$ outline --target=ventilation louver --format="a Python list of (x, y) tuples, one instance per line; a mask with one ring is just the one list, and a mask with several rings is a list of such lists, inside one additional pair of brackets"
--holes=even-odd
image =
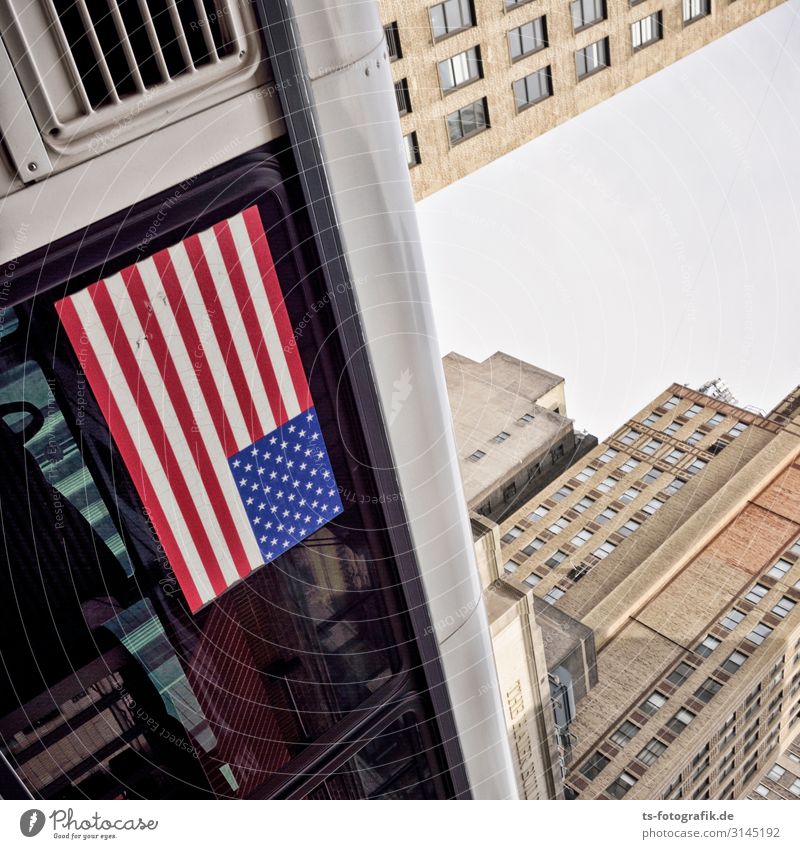
[(249, 10), (240, 9), (236, 0), (37, 0), (2, 0), (3, 34), (34, 113), (51, 146), (58, 148), (120, 127), (121, 123), (141, 118), (168, 99), (201, 97), (203, 92), (253, 70), (259, 53)]

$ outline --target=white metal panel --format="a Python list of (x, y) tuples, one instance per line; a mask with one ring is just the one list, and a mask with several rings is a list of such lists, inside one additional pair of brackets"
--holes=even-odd
[[(478, 798), (517, 798), (517, 791), (461, 479), (415, 212), (389, 68), (377, 13), (373, 15), (372, 31), (364, 30), (363, 4), (356, 2), (355, 24), (351, 26), (340, 6), (328, 26), (335, 33), (326, 52), (319, 15), (308, 16), (311, 0), (294, 3), (301, 46), (309, 45), (312, 78), (316, 68), (336, 69), (346, 56), (351, 65), (318, 76), (311, 83), (317, 126), (363, 329), (432, 621), (440, 645), (451, 702), (474, 796)], [(348, 31), (353, 43), (344, 48)]]

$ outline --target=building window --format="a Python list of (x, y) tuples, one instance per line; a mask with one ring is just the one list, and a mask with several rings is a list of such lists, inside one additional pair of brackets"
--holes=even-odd
[(591, 532), (586, 529), (581, 529), (570, 541), (571, 544), (576, 547), (579, 547), (585, 544), (593, 535)]
[(695, 653), (705, 657), (709, 656), (720, 644), (721, 641), (712, 635), (707, 635), (695, 649)]
[(543, 505), (539, 505), (536, 509), (527, 516), (528, 521), (535, 522), (547, 515), (549, 513), (549, 509)]
[(702, 470), (707, 465), (706, 461), (696, 459), (687, 467), (686, 472), (689, 474), (693, 475)]
[(663, 406), (667, 409), (671, 409), (675, 407), (681, 400), (679, 396), (672, 395), (668, 400), (664, 402)]
[(722, 669), (730, 674), (736, 673), (747, 659), (747, 655), (739, 651), (734, 650), (729, 656), (722, 665)]
[(786, 597), (782, 597), (777, 604), (773, 607), (771, 612), (778, 617), (783, 618), (796, 606), (796, 603), (792, 600)]
[(680, 662), (676, 668), (667, 676), (666, 680), (677, 687), (684, 683), (694, 670), (696, 669), (685, 662)]
[(548, 604), (553, 605), (565, 594), (564, 590), (558, 587), (554, 587), (545, 595), (543, 600)]
[(529, 413), (524, 413), (518, 420), (517, 418), (517, 423), (524, 426), (534, 421), (534, 415)]
[(570, 5), (573, 28), (573, 32), (578, 32), (605, 19), (606, 17), (606, 10), (604, 0), (573, 0)]
[(515, 525), (510, 528), (501, 538), (501, 542), (507, 544), (512, 542), (517, 538), (523, 533), (523, 529)]
[(781, 557), (770, 569), (766, 574), (769, 576), (777, 579), (781, 579), (791, 569), (793, 564)]
[(646, 765), (650, 765), (667, 749), (667, 745), (653, 737), (642, 749), (637, 755), (637, 759)]
[(690, 711), (682, 707), (668, 722), (667, 727), (675, 733), (679, 734), (692, 722), (696, 715)]
[(569, 523), (569, 520), (564, 517), (560, 517), (557, 521), (550, 525), (547, 529), (549, 532), (555, 535), (560, 533)]
[(754, 604), (759, 604), (760, 602), (768, 592), (768, 587), (760, 583), (756, 583), (747, 593), (744, 598), (748, 601)]
[(505, 431), (502, 431), (492, 438), (495, 443), (501, 443), (508, 439), (511, 434)]
[(755, 644), (759, 645), (771, 634), (773, 629), (760, 622), (747, 636), (746, 639)]
[(613, 489), (617, 482), (613, 477), (608, 477), (598, 484), (597, 483), (596, 489), (604, 493), (608, 493), (612, 489)]
[(793, 782), (788, 788), (789, 792), (795, 796), (800, 798), (800, 778), (796, 778)]
[(626, 522), (616, 530), (620, 535), (627, 538), (642, 526), (640, 523), (632, 519)]
[(438, 68), (440, 82), (442, 90), (445, 94), (465, 86), (483, 77), (480, 48), (476, 46), (457, 54), (439, 63)]
[(596, 776), (600, 774), (610, 761), (610, 759), (599, 752), (595, 752), (579, 770), (580, 773), (589, 780), (593, 780)]
[(616, 547), (613, 543), (606, 541), (593, 551), (592, 554), (599, 559), (603, 559), (613, 552)]
[(738, 437), (747, 427), (746, 423), (741, 422), (737, 422), (727, 433), (733, 437)]
[(651, 440), (640, 449), (644, 454), (649, 455), (653, 455), (662, 447), (663, 443), (657, 440)]
[(483, 450), (478, 449), (470, 455), (467, 459), (476, 462), (480, 460), (486, 456), (486, 452), (482, 451)]
[(517, 111), (519, 112), (551, 96), (553, 92), (550, 65), (513, 82), (512, 87)]
[(541, 582), (542, 578), (534, 573), (530, 573), (524, 580), (524, 583), (532, 587), (534, 587)]
[(686, 483), (679, 478), (675, 478), (664, 490), (668, 495), (674, 494), (682, 488)]
[(633, 444), (637, 439), (641, 437), (641, 433), (633, 429), (629, 429), (626, 433), (621, 436), (619, 441), (624, 444), (629, 446)]
[(708, 703), (713, 697), (720, 690), (722, 685), (717, 681), (711, 678), (707, 678), (695, 692), (694, 696), (704, 703)]
[(663, 506), (664, 502), (657, 499), (652, 499), (640, 509), (648, 515), (652, 515)]
[(510, 574), (515, 572), (519, 568), (519, 564), (511, 560), (505, 562), (504, 567), (504, 571)]
[(545, 545), (545, 541), (538, 537), (535, 537), (533, 541), (526, 546), (520, 551), (527, 556), (531, 556), (537, 551)]
[(548, 46), (546, 26), (546, 20), (543, 16), (510, 30), (507, 35), (510, 57), (513, 62), (547, 47)]
[(683, 23), (689, 23), (706, 16), (710, 14), (711, 10), (711, 4), (710, 0), (683, 0)]
[(628, 772), (623, 771), (613, 783), (607, 788), (606, 792), (614, 799), (620, 799), (624, 797), (637, 782), (636, 778)]
[(646, 714), (652, 716), (666, 703), (667, 697), (662, 694), (658, 691), (654, 691), (645, 701), (640, 704), (639, 709)]
[(744, 613), (733, 607), (720, 621), (719, 624), (728, 630), (734, 630), (745, 617)]
[(660, 470), (653, 468), (645, 474), (641, 480), (641, 482), (646, 486), (658, 480), (661, 476), (663, 474)]
[(620, 748), (624, 748), (627, 744), (638, 732), (640, 728), (629, 720), (625, 720), (610, 736), (610, 741)]
[(412, 110), (407, 78), (404, 78), (394, 83), (395, 93), (398, 111), (401, 116), (411, 113)]
[(594, 520), (597, 524), (604, 524), (614, 519), (618, 515), (617, 511), (612, 508), (606, 508), (596, 516)]
[(387, 50), (390, 62), (394, 62), (402, 57), (402, 52), (397, 20), (383, 27), (387, 45)]
[(582, 513), (591, 507), (596, 503), (594, 499), (586, 495), (573, 505), (573, 509), (578, 513)]
[(471, 27), (475, 25), (475, 15), (470, 0), (447, 0), (430, 8), (430, 18), (434, 40), (439, 40), (447, 36)]
[(662, 39), (663, 35), (662, 26), (662, 12), (658, 11), (636, 22), (631, 25), (631, 35), (632, 47), (634, 51), (642, 49)]
[(706, 422), (707, 426), (712, 428), (715, 427), (723, 421), (725, 417), (724, 413), (717, 412)]
[(639, 491), (631, 487), (619, 496), (619, 500), (626, 504), (631, 502), (637, 498), (640, 493)]
[(570, 495), (574, 490), (570, 487), (565, 485), (551, 495), (550, 498), (554, 501), (558, 502), (562, 501)]
[(705, 434), (699, 431), (695, 431), (685, 440), (688, 444), (694, 446), (698, 444), (703, 439)]
[(582, 471), (575, 475), (576, 479), (582, 482), (584, 482), (595, 474), (595, 469), (589, 467), (585, 467)]
[(643, 424), (650, 426), (654, 425), (661, 417), (661, 415), (652, 411), (643, 421)]
[(615, 449), (609, 448), (601, 454), (597, 459), (600, 463), (607, 463), (611, 461), (619, 452)]
[(672, 422), (664, 427), (662, 432), (666, 435), (673, 436), (679, 429), (680, 431), (681, 426), (678, 422)]
[(454, 145), (483, 131), (490, 127), (486, 97), (451, 113), (447, 117), (447, 125), (450, 142)]
[(408, 168), (411, 168), (421, 163), (421, 159), (416, 131), (413, 131), (403, 137), (404, 146)]
[(567, 558), (567, 554), (563, 551), (559, 549), (554, 552), (545, 562), (545, 565), (552, 569), (556, 567), (561, 563)]
[(671, 465), (673, 465), (677, 463), (685, 456), (685, 452), (683, 452), (678, 449), (673, 449), (664, 459), (665, 462)]
[(623, 473), (628, 473), (634, 470), (640, 465), (640, 461), (639, 461), (634, 458), (629, 458), (618, 470)]
[(609, 40), (607, 36), (575, 52), (575, 60), (577, 76), (579, 81), (584, 79), (610, 66), (610, 57)]
[(704, 407), (698, 404), (694, 404), (685, 411), (683, 415), (687, 418), (692, 418), (702, 411)]
[(776, 763), (772, 768), (767, 775), (767, 778), (775, 782), (777, 782), (782, 778), (786, 771), (786, 769)]

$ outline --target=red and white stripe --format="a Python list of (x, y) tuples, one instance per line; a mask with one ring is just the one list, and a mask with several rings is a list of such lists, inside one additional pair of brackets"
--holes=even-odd
[(195, 611), (262, 563), (262, 559), (226, 459), (310, 407), (312, 402), (258, 210), (252, 208), (56, 303), (58, 313), (191, 609)]

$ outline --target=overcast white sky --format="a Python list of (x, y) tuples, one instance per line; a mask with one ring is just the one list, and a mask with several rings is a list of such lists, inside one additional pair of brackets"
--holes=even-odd
[(769, 409), (800, 380), (800, 259), (800, 0), (793, 0), (418, 204), (418, 211), (443, 354), (453, 349), (479, 360), (499, 349), (566, 376), (568, 414), (602, 439), (673, 381), (696, 387), (706, 379), (722, 376), (743, 404)]

